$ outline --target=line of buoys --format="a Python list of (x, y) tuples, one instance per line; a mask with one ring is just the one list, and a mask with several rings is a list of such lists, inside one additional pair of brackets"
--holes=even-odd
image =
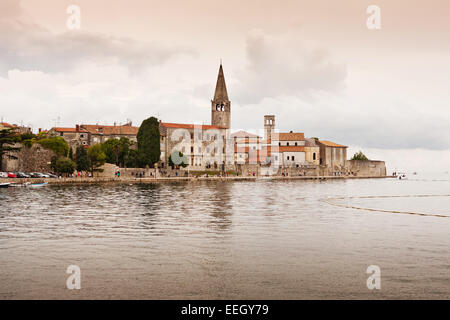
[(330, 205), (346, 208), (350, 208), (352, 209), (369, 211), (374, 212), (381, 212), (390, 213), (403, 214), (414, 215), (425, 216), (445, 218), (450, 218), (450, 215), (423, 213), (403, 211), (391, 210), (376, 209), (352, 206), (341, 204), (336, 203), (329, 200), (359, 199), (378, 198), (390, 198), (423, 197), (450, 197), (450, 195), (406, 195), (404, 196), (370, 196), (348, 197), (344, 197), (330, 198), (322, 199), (322, 201)]

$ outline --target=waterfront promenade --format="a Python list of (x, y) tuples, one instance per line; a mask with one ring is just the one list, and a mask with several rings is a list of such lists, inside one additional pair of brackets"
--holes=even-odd
[(173, 182), (196, 181), (245, 181), (268, 180), (339, 180), (354, 179), (395, 178), (392, 176), (272, 176), (268, 177), (242, 176), (233, 176), (225, 177), (211, 176), (209, 177), (162, 177), (154, 178), (150, 177), (146, 178), (132, 178), (126, 177), (122, 178), (88, 177), (64, 178), (4, 178), (0, 178), (0, 183), (14, 183), (21, 184), (29, 182), (32, 183), (45, 183), (58, 185), (67, 184), (84, 184), (107, 183), (128, 183), (132, 184), (137, 183), (156, 183)]

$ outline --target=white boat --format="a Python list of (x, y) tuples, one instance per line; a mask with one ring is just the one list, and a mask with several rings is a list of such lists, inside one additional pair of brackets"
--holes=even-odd
[(30, 182), (25, 182), (27, 183), (14, 183), (10, 184), (9, 188), (10, 187), (25, 187), (31, 184)]
[(42, 187), (48, 185), (48, 183), (46, 182), (42, 183), (38, 183), (32, 184), (27, 185), (27, 187)]
[(8, 188), (10, 185), (10, 183), (0, 183), (0, 188)]

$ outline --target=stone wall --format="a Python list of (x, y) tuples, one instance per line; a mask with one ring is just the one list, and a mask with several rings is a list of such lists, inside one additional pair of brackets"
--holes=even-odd
[(12, 159), (5, 155), (4, 154), (3, 161), (3, 166), (2, 171), (15, 171), (15, 172), (19, 171), (27, 173), (30, 172), (51, 172), (52, 170), (50, 166), (51, 158), (56, 154), (52, 151), (44, 148), (40, 145), (36, 143), (30, 149), (20, 144), (15, 145), (21, 148), (21, 150), (12, 154), (18, 159)]
[(386, 176), (386, 167), (384, 161), (377, 161), (369, 160), (365, 161), (361, 160), (348, 160), (346, 164), (348, 171), (354, 175), (359, 176), (371, 176), (373, 177)]

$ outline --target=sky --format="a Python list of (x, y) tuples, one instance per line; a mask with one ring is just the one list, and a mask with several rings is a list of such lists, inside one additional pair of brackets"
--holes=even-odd
[[(217, 1), (213, 0), (113, 0), (0, 0), (0, 117), (6, 122), (47, 129), (56, 125), (71, 127), (81, 123), (125, 123), (129, 118), (136, 126), (151, 115), (167, 122), (196, 123), (210, 123), (210, 110), (219, 64), (222, 59), (231, 105), (232, 129), (262, 133), (264, 114), (275, 114), (277, 130), (304, 132), (306, 136), (329, 140), (349, 146), (349, 155), (361, 149), (370, 159), (385, 160), (389, 170), (450, 172), (450, 19), (450, 2), (446, 0), (343, 0), (339, 1), (279, 0)], [(380, 9), (381, 29), (372, 30), (367, 27), (368, 5), (377, 5)], [(80, 7), (80, 29), (68, 29), (67, 22), (71, 15), (66, 11), (71, 4)]]

